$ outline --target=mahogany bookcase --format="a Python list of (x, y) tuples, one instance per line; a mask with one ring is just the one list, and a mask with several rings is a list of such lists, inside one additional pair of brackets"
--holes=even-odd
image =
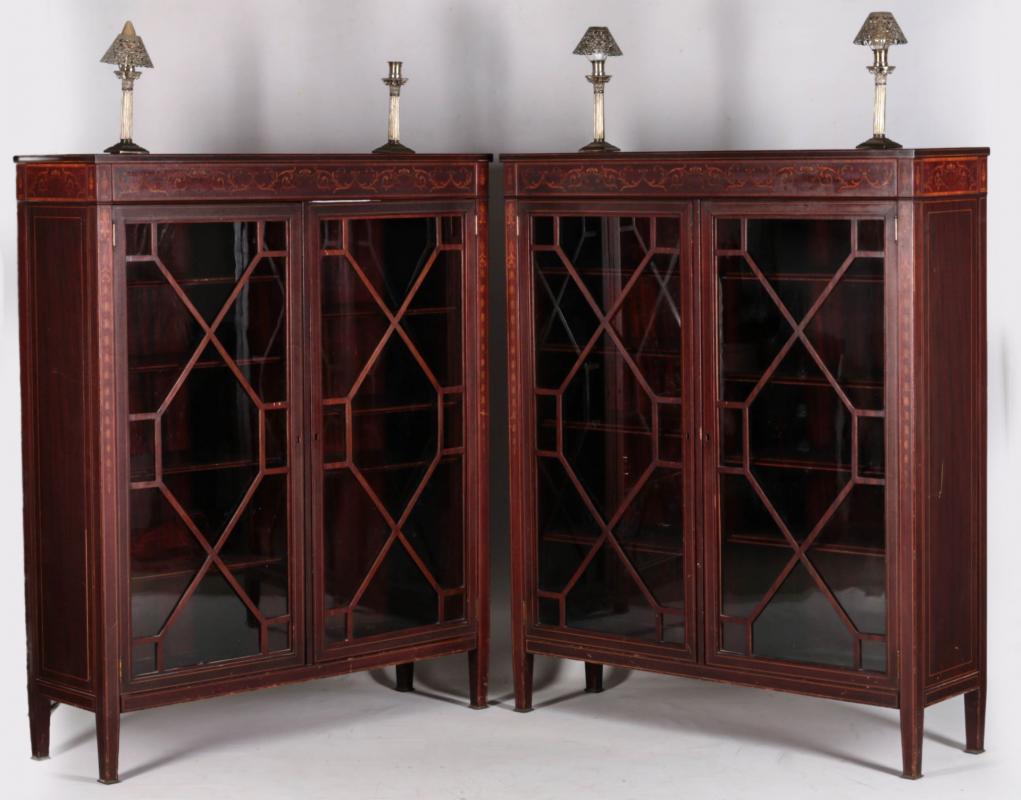
[(50, 711), (59, 702), (95, 711), (101, 782), (117, 781), (120, 713), (311, 678), (397, 664), (397, 689), (411, 690), (415, 660), (467, 652), (471, 707), (483, 708), (487, 698), (488, 598), (486, 311), (488, 155), (64, 156), (17, 158), (29, 694), (32, 753), (48, 756)]
[(904, 776), (920, 777), (924, 707), (964, 693), (967, 751), (983, 750), (985, 678), (985, 208), (987, 149), (505, 155), (515, 707), (531, 710), (534, 654), (586, 661), (587, 690), (600, 691), (602, 664), (758, 686), (900, 709)]

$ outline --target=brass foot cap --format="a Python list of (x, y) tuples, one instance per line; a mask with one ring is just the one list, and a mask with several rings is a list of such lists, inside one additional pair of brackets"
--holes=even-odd
[(101, 784), (108, 785), (116, 784), (120, 782), (120, 778), (110, 779), (104, 779), (100, 778), (97, 782)]
[(965, 748), (964, 752), (971, 754), (981, 754), (985, 752), (984, 748), (975, 749), (969, 748)]
[(49, 760), (50, 756), (48, 755), (31, 755), (31, 759), (35, 761), (44, 761)]
[(488, 703), (484, 704), (476, 704), (472, 703), (468, 706), (474, 710), (482, 710), (488, 708)]
[(515, 706), (514, 711), (518, 713), (529, 713), (533, 711), (533, 707), (523, 708), (516, 707)]
[(921, 774), (915, 775), (910, 775), (902, 773), (900, 777), (907, 780), (919, 780), (922, 776)]

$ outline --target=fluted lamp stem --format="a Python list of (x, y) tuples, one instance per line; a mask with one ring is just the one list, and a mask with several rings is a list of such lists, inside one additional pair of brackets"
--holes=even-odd
[(389, 61), (388, 66), (388, 76), (382, 79), (384, 84), (389, 87), (389, 102), (388, 111), (387, 142), (374, 150), (373, 153), (413, 153), (414, 151), (400, 142), (400, 95), (401, 87), (406, 84), (408, 79), (402, 76), (402, 61)]

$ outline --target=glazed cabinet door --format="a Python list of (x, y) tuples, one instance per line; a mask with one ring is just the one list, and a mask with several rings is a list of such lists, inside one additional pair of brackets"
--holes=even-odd
[(705, 376), (705, 467), (708, 661), (720, 664), (811, 673), (840, 670), (841, 680), (886, 681), (890, 670), (890, 573), (886, 468), (890, 437), (885, 418), (891, 403), (887, 342), (890, 325), (884, 298), (895, 272), (893, 204), (819, 204), (775, 211), (754, 205), (706, 204), (702, 217), (703, 285)]
[(309, 271), (311, 476), (316, 658), (323, 660), (407, 644), (461, 629), (475, 617), (471, 570), (470, 497), (477, 486), (469, 477), (482, 468), (465, 432), (476, 414), (477, 374), (470, 368), (480, 332), (466, 328), (471, 302), (468, 297), (478, 284), (473, 203), (417, 203), (413, 205), (316, 205), (309, 210)]
[(520, 439), (524, 496), (511, 501), (522, 504), (524, 581), (530, 635), (583, 640), (626, 650), (666, 650), (671, 657), (691, 657), (695, 649), (694, 556), (694, 447), (692, 433), (695, 395), (691, 204), (646, 206), (590, 203), (583, 205), (521, 205), (519, 214), (520, 302)]
[(126, 682), (136, 689), (298, 663), (303, 659), (302, 524), (301, 516), (300, 211), (299, 206), (123, 208), (115, 211), (115, 255), (118, 301), (118, 353), (126, 474), (123, 504), (128, 531), (125, 552)]

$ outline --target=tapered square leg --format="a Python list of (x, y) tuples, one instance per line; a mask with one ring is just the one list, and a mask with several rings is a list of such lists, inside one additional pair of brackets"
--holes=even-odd
[(32, 758), (38, 760), (46, 760), (49, 756), (50, 728), (50, 719), (52, 708), (52, 703), (48, 698), (37, 692), (29, 690), (29, 715)]
[(585, 691), (588, 693), (599, 693), (603, 691), (603, 664), (585, 662), (585, 674), (586, 682)]
[(984, 752), (985, 704), (985, 697), (986, 693), (984, 687), (969, 692), (964, 695), (964, 700), (966, 731), (966, 752), (976, 754)]
[(919, 705), (901, 709), (901, 727), (903, 770), (902, 777), (910, 779), (917, 779), (921, 777), (922, 746), (924, 722), (924, 706)]
[(470, 707), (474, 709), (483, 709), (488, 707), (488, 651), (481, 647), (468, 652)]
[(515, 696), (515, 710), (519, 712), (527, 712), (532, 710), (533, 669), (534, 665), (534, 655), (530, 653), (525, 653), (515, 661), (514, 668)]
[(98, 761), (99, 761), (99, 782), (105, 784), (111, 784), (119, 782), (118, 762), (119, 752), (120, 714), (116, 712), (107, 712), (100, 710), (96, 714)]
[(395, 690), (399, 692), (412, 692), (414, 689), (414, 662), (410, 662), (396, 665), (396, 683)]

